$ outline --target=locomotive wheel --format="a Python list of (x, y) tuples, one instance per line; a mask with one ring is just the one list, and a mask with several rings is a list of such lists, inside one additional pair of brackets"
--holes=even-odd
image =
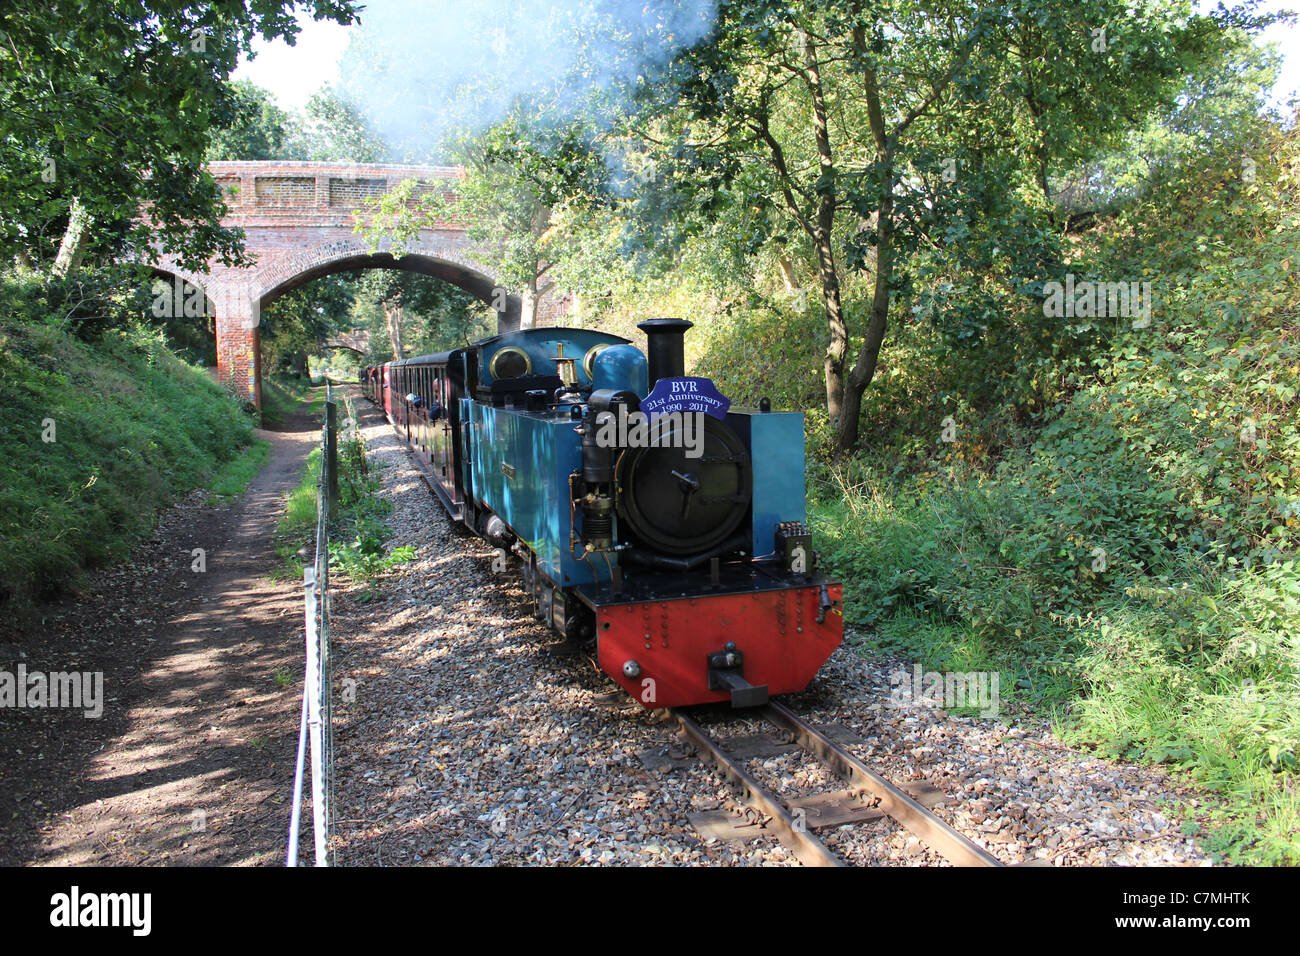
[(704, 431), (701, 457), (688, 457), (682, 444), (681, 421), (663, 430), (659, 447), (630, 448), (619, 457), (617, 481), (619, 486), (618, 508), (620, 516), (642, 542), (665, 554), (690, 555), (709, 551), (725, 542), (742, 522), (748, 510), (752, 493), (751, 463), (741, 440), (724, 423), (704, 414)]

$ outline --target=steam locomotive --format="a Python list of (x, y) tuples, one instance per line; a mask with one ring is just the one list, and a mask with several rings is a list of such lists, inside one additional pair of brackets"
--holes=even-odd
[(805, 521), (803, 415), (773, 411), (765, 398), (757, 409), (732, 407), (708, 379), (684, 376), (684, 335), (693, 323), (668, 318), (645, 320), (646, 354), (622, 337), (586, 329), (536, 328), (504, 333), (464, 348), (373, 366), (362, 371), (363, 388), (403, 437), (449, 516), (518, 561), (537, 616), (571, 641), (595, 645), (599, 667), (648, 709), (730, 701), (735, 708), (761, 705), (772, 695), (803, 690), (842, 639), (842, 587), (819, 573)]

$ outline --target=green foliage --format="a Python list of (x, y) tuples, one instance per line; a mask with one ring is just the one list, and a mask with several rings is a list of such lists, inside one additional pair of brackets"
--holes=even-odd
[(291, 131), (287, 149), (293, 158), (319, 162), (378, 163), (399, 161), (380, 135), (374, 130), (361, 109), (336, 89), (327, 85), (312, 95), (307, 104), (305, 114)]
[[(251, 419), (203, 370), (184, 364), (171, 353), (157, 332), (136, 324), (105, 331), (93, 345), (81, 341), (57, 324), (46, 324), (29, 314), (13, 316), (14, 299), (9, 297), (0, 324), (0, 530), (0, 593), (6, 601), (54, 596), (81, 571), (119, 560), (152, 525), (156, 514), (176, 496), (206, 483), (253, 437)], [(51, 422), (55, 441), (42, 441)]]
[(271, 376), (288, 372), (301, 376), (306, 374), (310, 357), (324, 350), (327, 340), (338, 333), (365, 328), (371, 335), (367, 364), (393, 358), (394, 323), (399, 323), (405, 355), (426, 354), (460, 346), (495, 332), (495, 315), (471, 294), (438, 278), (407, 271), (383, 268), (334, 274), (319, 278), (275, 299), (262, 312), (262, 364)]
[[(0, 253), (7, 262), (19, 253), (38, 263), (52, 259), (75, 196), (91, 217), (91, 249), (103, 256), (156, 246), (173, 254), (187, 267), (201, 268), (212, 255), (233, 262), (240, 254), (240, 233), (219, 225), (224, 203), (204, 164), (211, 129), (234, 121), (235, 95), (225, 81), (256, 38), (292, 37), (298, 29), (291, 12), (280, 2), (197, 3), (49, 0), (22, 0), (7, 5), (0, 26), (6, 40), (0, 47)], [(350, 23), (356, 8), (345, 0), (313, 0), (307, 5), (317, 17)]]
[(63, 279), (47, 278), (28, 272), (16, 274), (7, 272), (0, 276), (0, 314), (19, 322), (38, 322), (50, 328), (65, 331), (86, 342), (94, 342), (108, 330), (144, 321), (147, 315), (143, 293), (137, 291), (130, 272), (117, 269), (81, 270)]
[[(1112, 755), (1180, 767), (1227, 796), (1206, 840), (1230, 860), (1300, 863), (1300, 800), (1297, 795), (1300, 475), (1300, 175), (1297, 135), (1259, 110), (1275, 62), (1250, 44), (1262, 20), (1246, 9), (1191, 16), (1183, 3), (1118, 6), (1100, 1), (922, 4), (909, 0), (722, 0), (711, 31), (690, 44), (645, 41), (695, 24), (602, 8), (571, 29), (554, 24), (579, 79), (609, 87), (574, 96), (573, 75), (542, 84), (524, 57), (514, 77), (462, 69), (466, 50), (430, 60), (424, 43), (377, 44), (385, 18), (412, 14), (379, 8), (348, 50), (343, 75), (380, 91), (373, 117), (327, 88), (298, 120), (277, 112), (260, 90), (223, 81), (252, 36), (293, 32), (279, 3), (212, 8), (28, 3), (2, 24), (11, 43), (0, 46), (0, 244), (38, 263), (49, 258), (78, 195), (96, 223), (92, 251), (111, 255), (145, 239), (134, 214), (150, 201), (162, 247), (192, 259), (239, 256), (238, 237), (216, 226), (220, 197), (201, 165), (203, 151), (365, 162), (393, 159), (370, 120), (418, 132), (398, 148), (466, 163), (466, 177), (449, 193), (392, 192), (380, 203), (371, 236), (405, 242), (436, 220), (460, 219), (496, 252), (489, 269), (526, 300), (572, 291), (580, 322), (628, 335), (647, 314), (692, 318), (687, 357), (738, 403), (808, 409), (810, 518), (828, 566), (846, 582), (846, 617), (862, 643), (948, 669), (1003, 671), (1019, 702), (1051, 710), (1069, 738)], [(172, 360), (136, 320), (141, 306), (123, 283), (85, 274), (72, 282), (7, 284), (3, 332), (0, 500), (6, 520), (0, 572), (33, 592), (113, 553), (171, 491), (198, 483), (247, 436), (248, 423), (206, 379)], [(442, 349), (477, 334), (486, 312), (468, 296), (418, 276), (329, 277), (284, 296), (264, 310), (264, 367), (296, 366), (334, 330), (364, 325), (375, 333), (375, 357)], [(411, 555), (386, 549), (385, 509), (359, 443), (342, 444), (342, 505), (333, 519), (331, 557), (340, 574), (362, 585)], [(1157, 306), (1149, 326), (1122, 316), (1064, 318), (1044, 307), (1046, 285), (1071, 274), (1083, 281), (1151, 283)], [(319, 453), (285, 506), (281, 548), (292, 563), (315, 524)], [(267, 421), (288, 418), (302, 392), (267, 382)], [(611, 28), (645, 69), (594, 62)], [(194, 25), (229, 31), (197, 58), (180, 49)], [(351, 3), (316, 2), (317, 17), (351, 18)], [(218, 481), (232, 488), (248, 473), (255, 451)], [(45, 416), (57, 420), (59, 445), (38, 442)], [(411, 96), (413, 76), (439, 81)], [(59, 177), (38, 177), (48, 157)]]
[(263, 368), (274, 374), (293, 368), (300, 374), (305, 374), (307, 354), (319, 351), (329, 336), (350, 326), (350, 313), (357, 295), (358, 279), (355, 273), (340, 273), (319, 278), (276, 298), (262, 311), (262, 336), (261, 345)]
[[(846, 616), (864, 643), (944, 668), (1001, 670), (1021, 702), (1057, 713), (1064, 733), (1114, 755), (1182, 767), (1228, 796), (1212, 844), (1228, 856), (1295, 862), (1300, 856), (1296, 802), (1296, 556), (1300, 542), (1300, 351), (1295, 250), (1300, 247), (1296, 136), (1259, 111), (1272, 63), (1249, 42), (1262, 21), (1248, 10), (1192, 15), (1181, 5), (1017, 2), (997, 5), (730, 0), (719, 4), (713, 33), (643, 78), (633, 110), (553, 124), (509, 120), (467, 144), (474, 166), (456, 197), (430, 197), (423, 221), (393, 196), (381, 226), (408, 235), (431, 215), (465, 215), (508, 237), (498, 268), (522, 289), (542, 277), (578, 294), (580, 321), (633, 337), (635, 320), (658, 314), (692, 318), (687, 363), (744, 405), (768, 395), (779, 408), (828, 408), (807, 416), (812, 523), (828, 566), (846, 581)], [(1048, 288), (1071, 274), (1083, 282), (1150, 282), (1156, 303), (1149, 326), (1120, 315), (1065, 318), (1044, 306)], [(603, 154), (611, 181), (593, 182), (591, 156)], [(861, 394), (860, 429), (845, 427)]]
[(273, 94), (244, 79), (229, 83), (225, 106), (229, 113), (228, 124), (213, 129), (206, 156), (207, 162), (286, 160), (300, 157), (294, 156), (296, 142), (303, 137), (294, 118), (276, 104)]
[(297, 410), (310, 391), (311, 385), (310, 381), (296, 376), (265, 376), (262, 383), (262, 420), (264, 427), (274, 430), (282, 428)]
[(441, 221), (463, 222), (468, 236), (485, 246), (483, 264), (501, 287), (522, 293), (522, 325), (534, 325), (537, 301), (556, 287), (556, 263), (571, 259), (581, 262), (583, 245), (577, 237), (588, 237), (588, 230), (555, 228), (567, 216), (586, 214), (603, 185), (607, 170), (581, 126), (546, 127), (517, 115), (473, 136), (460, 137), (451, 147), (451, 154), (464, 168), (464, 175), (446, 191), (427, 190), (417, 195), (417, 184), (410, 182), (379, 199), (375, 216), (366, 228), (372, 246), (391, 239), (400, 248)]
[(756, 407), (760, 398), (769, 396), (775, 409), (817, 409), (823, 390), (818, 363), (825, 349), (824, 317), (811, 310), (797, 312), (786, 303), (773, 303), (765, 308), (736, 308), (711, 316), (700, 318), (687, 337), (694, 358), (693, 373), (710, 377), (735, 404)]
[(317, 447), (310, 453), (300, 483), (287, 495), (285, 511), (279, 522), (279, 528), (282, 532), (301, 531), (315, 528), (317, 517), (318, 489), (320, 481), (321, 453)]
[[(186, 315), (183, 304), (181, 309), (159, 310), (165, 313), (161, 316), (153, 315), (155, 307), (163, 296), (176, 300), (176, 285), (173, 279), (155, 278), (150, 284), (132, 283), (132, 288), (139, 290), (134, 297), (137, 302), (144, 298), (142, 294), (147, 288), (150, 299), (148, 308), (139, 310), (143, 320), (163, 332), (171, 348), (188, 363), (214, 369), (218, 366), (215, 311), (208, 300), (204, 300), (204, 315)], [(181, 282), (181, 303), (190, 302), (197, 306), (198, 294), (194, 286)]]
[(434, 353), (465, 345), (496, 333), (496, 314), (469, 293), (445, 281), (418, 273), (381, 269), (364, 273), (357, 282), (349, 316), (349, 325), (369, 329), (371, 336), (367, 364), (394, 358), (393, 323), (399, 323), (404, 356)]
[[(684, 52), (659, 86), (651, 85), (642, 98), (643, 112), (626, 125), (627, 138), (651, 155), (651, 170), (629, 212), (643, 241), (676, 249), (707, 223), (728, 219), (733, 243), (748, 252), (811, 253), (828, 331), (824, 373), (828, 414), (834, 417), (836, 451), (849, 452), (860, 438), (860, 398), (876, 377), (887, 331), (896, 326), (899, 300), (939, 327), (951, 346), (966, 347), (987, 341), (1039, 343), (1050, 334), (1039, 311), (1007, 303), (1026, 294), (1063, 259), (1061, 211), (1050, 179), (1122, 143), (1130, 123), (1173, 101), (1188, 69), (1214, 60), (1231, 41), (1227, 18), (1199, 17), (1162, 5), (1114, 8), (1104, 3), (949, 4), (941, 10), (909, 0), (873, 4), (736, 0), (721, 4), (710, 39)], [(853, 276), (870, 277), (872, 292), (853, 301), (844, 293)], [(1096, 24), (1109, 33), (1097, 48)]]
[(206, 158), (208, 162), (254, 160), (273, 160), (351, 163), (374, 163), (393, 162), (396, 158), (356, 105), (327, 84), (312, 95), (303, 110), (290, 113), (279, 107), (270, 92), (246, 80), (226, 84), (220, 119), (213, 128)]
[[(1255, 182), (1242, 182), (1242, 143), (1187, 157), (1166, 171), (1081, 251), (1116, 275), (1149, 276), (1159, 291), (1150, 328), (1123, 318), (1083, 320), (1072, 363), (1054, 357), (1043, 366), (1057, 379), (1057, 401), (1041, 414), (1041, 427), (999, 444), (996, 456), (971, 454), (965, 447), (988, 439), (973, 404), (1006, 421), (1010, 393), (964, 380), (962, 353), (949, 366), (911, 364), (903, 373), (935, 388), (961, 383), (956, 442), (944, 445), (931, 427), (917, 441), (883, 445), (875, 460), (814, 469), (812, 523), (829, 565), (847, 582), (847, 619), (867, 632), (866, 642), (940, 666), (970, 668), (972, 661), (1011, 672), (1024, 699), (1059, 711), (1067, 737), (1125, 760), (1141, 759), (1179, 767), (1226, 796), (1207, 841), (1225, 857), (1250, 863), (1300, 862), (1300, 809), (1294, 796), (1300, 735), (1300, 647), (1300, 393), (1300, 284), (1289, 262), (1300, 244), (1300, 186), (1288, 174), (1300, 155), (1300, 134), (1266, 129), (1243, 148), (1260, 157)], [(895, 423), (911, 420), (905, 405), (895, 412)]]
[[(331, 574), (341, 575), (348, 588), (359, 589), (358, 599), (365, 600), (374, 581), (393, 568), (416, 557), (416, 550), (408, 545), (388, 549), (385, 543), (390, 533), (383, 519), (392, 509), (392, 503), (375, 495), (383, 484), (371, 474), (372, 466), (360, 436), (346, 438), (341, 435), (338, 446), (339, 472), (339, 500), (331, 515), (328, 546)], [(311, 452), (300, 483), (289, 495), (277, 531), (279, 542), (276, 550), (286, 562), (288, 573), (296, 577), (301, 575), (305, 557), (309, 560), (315, 546), (318, 496), (322, 463), (321, 451), (318, 447)]]
[(262, 439), (254, 439), (242, 452), (222, 466), (217, 472), (210, 485), (213, 500), (218, 503), (227, 503), (241, 497), (252, 479), (269, 460), (271, 452), (271, 443)]
[[(1149, 569), (1138, 567), (1120, 551), (1103, 567), (1074, 529), (1092, 524), (1016, 483), (1034, 478), (1015, 471), (990, 482), (968, 472), (952, 472), (939, 481), (895, 483), (873, 474), (856, 484), (838, 469), (843, 485), (834, 490), (822, 486), (809, 518), (828, 565), (846, 584), (846, 621), (860, 629), (867, 647), (899, 654), (939, 669), (1003, 671), (1025, 701), (1066, 714), (1065, 737), (1123, 760), (1142, 759), (1180, 767), (1228, 797), (1221, 822), (1221, 851), (1257, 862), (1298, 862), (1300, 837), (1292, 798), (1300, 739), (1300, 690), (1296, 678), (1300, 609), (1300, 580), (1294, 558), (1249, 570), (1217, 569), (1186, 547), (1163, 548)], [(1111, 528), (1125, 529), (1121, 514), (1130, 504), (1118, 495), (1088, 499), (1087, 512)]]
[(411, 546), (400, 546), (389, 550), (385, 547), (384, 538), (377, 533), (385, 529), (371, 527), (365, 535), (359, 533), (347, 542), (332, 541), (329, 546), (331, 567), (342, 573), (354, 585), (367, 584), (399, 564), (414, 560), (417, 551)]

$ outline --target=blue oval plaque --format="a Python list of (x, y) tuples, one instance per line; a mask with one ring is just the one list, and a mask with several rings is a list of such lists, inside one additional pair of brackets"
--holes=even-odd
[(729, 399), (718, 391), (711, 379), (699, 377), (661, 378), (647, 397), (640, 402), (640, 409), (651, 419), (658, 415), (673, 412), (702, 412), (721, 420), (725, 418), (731, 403)]

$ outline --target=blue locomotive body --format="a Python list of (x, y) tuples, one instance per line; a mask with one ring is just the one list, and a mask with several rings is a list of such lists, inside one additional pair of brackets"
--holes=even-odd
[(558, 586), (568, 586), (582, 581), (609, 580), (610, 568), (602, 563), (587, 565), (585, 551), (575, 558), (571, 543), (578, 529), (571, 507), (570, 477), (581, 468), (581, 446), (569, 413), (533, 412), (495, 408), (465, 398), (462, 410), (472, 452), (465, 460), (465, 483), (479, 505), (499, 516), (507, 526), (535, 556), (538, 570)]
[[(642, 325), (649, 338), (649, 358), (623, 338), (590, 330), (547, 328), (506, 333), (451, 352), (413, 358), (365, 371), (366, 392), (384, 405), (450, 516), (519, 560), (538, 615), (573, 642), (595, 642), (601, 668), (650, 708), (729, 699), (738, 706), (761, 703), (769, 694), (803, 689), (842, 637), (841, 588), (818, 575), (805, 528), (803, 414), (723, 406), (715, 414), (645, 415), (638, 410), (656, 383), (685, 390), (708, 380), (683, 378), (682, 335), (690, 322), (656, 319)], [(612, 428), (638, 421), (657, 422), (659, 444), (634, 440), (640, 432)]]

